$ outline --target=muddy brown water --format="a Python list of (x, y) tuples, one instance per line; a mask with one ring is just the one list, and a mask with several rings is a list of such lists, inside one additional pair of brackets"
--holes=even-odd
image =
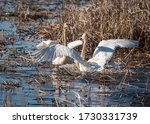
[[(14, 13), (16, 9), (13, 3), (17, 1), (9, 1), (5, 2), (1, 0), (0, 4), (3, 9), (0, 13), (3, 15), (0, 20), (0, 32), (1, 30), (0, 39), (0, 106), (21, 106), (25, 107), (34, 106), (68, 106), (66, 107), (75, 106), (135, 106), (150, 106), (150, 67), (148, 63), (149, 59), (148, 55), (146, 56), (141, 55), (143, 61), (148, 61), (142, 66), (131, 66), (130, 68), (122, 69), (126, 67), (120, 67), (116, 69), (113, 69), (113, 72), (105, 72), (97, 74), (80, 74), (72, 75), (66, 71), (52, 65), (48, 63), (36, 64), (25, 59), (30, 57), (28, 53), (34, 51), (36, 44), (40, 42), (43, 39), (37, 39), (36, 35), (31, 36), (30, 32), (21, 32), (17, 31), (24, 26), (29, 29), (33, 29), (34, 25), (39, 25), (39, 21), (35, 22), (28, 22), (24, 24), (17, 25), (13, 16), (5, 16), (6, 13)], [(48, 4), (44, 4), (40, 3), (38, 7), (56, 8), (58, 4), (54, 3)], [(52, 21), (52, 18), (47, 19)]]

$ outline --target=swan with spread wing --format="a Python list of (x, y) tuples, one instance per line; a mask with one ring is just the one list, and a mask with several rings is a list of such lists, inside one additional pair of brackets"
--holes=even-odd
[[(76, 40), (67, 44), (66, 31), (67, 33), (68, 26), (65, 22), (64, 24), (63, 29), (63, 42), (64, 46), (66, 46), (71, 49), (73, 49), (77, 47), (82, 45), (83, 43), (83, 41), (81, 40)], [(59, 42), (52, 40), (45, 40), (47, 41), (43, 41), (36, 46), (37, 49), (40, 50), (41, 50), (46, 47), (52, 48), (51, 46), (55, 47), (53, 46), (57, 47), (57, 49), (60, 49), (61, 52), (63, 52), (63, 49), (59, 48), (61, 46), (60, 45)], [(66, 55), (61, 55), (63, 56), (58, 56), (54, 59), (52, 60), (52, 64), (57, 65), (61, 65), (67, 63), (71, 63), (75, 62), (73, 60), (68, 58)], [(50, 54), (52, 54), (56, 51), (51, 51), (56, 49), (52, 49), (51, 49)], [(35, 53), (37, 53), (36, 51)]]
[(139, 42), (135, 40), (120, 39), (116, 39), (104, 40), (100, 41), (100, 42), (96, 48), (93, 54), (92, 58), (90, 58), (87, 62), (85, 59), (85, 55), (87, 47), (87, 33), (85, 33), (82, 35), (83, 43), (82, 49), (80, 57), (79, 53), (74, 50), (69, 48), (69, 47), (62, 45), (58, 44), (54, 44), (43, 49), (39, 51), (33, 53), (33, 55), (37, 61), (41, 62), (44, 61), (52, 61), (56, 58), (58, 57), (67, 56), (75, 60), (75, 64), (76, 62), (79, 66), (80, 71), (85, 72), (87, 72), (100, 71), (104, 69), (106, 64), (108, 63), (117, 47), (124, 48), (134, 48), (138, 46)]

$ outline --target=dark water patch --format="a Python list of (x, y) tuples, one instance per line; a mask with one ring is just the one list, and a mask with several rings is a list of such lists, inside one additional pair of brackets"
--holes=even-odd
[(9, 37), (7, 36), (11, 36), (16, 33), (16, 29), (15, 24), (12, 23), (14, 22), (7, 21), (3, 21), (1, 22), (0, 20), (0, 30), (2, 30), (4, 35), (4, 36)]

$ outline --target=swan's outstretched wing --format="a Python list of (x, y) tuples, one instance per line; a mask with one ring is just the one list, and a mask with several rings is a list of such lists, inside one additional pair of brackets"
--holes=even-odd
[[(118, 39), (114, 40), (109, 40), (115, 43), (112, 44), (114, 44), (114, 48), (120, 47), (123, 48), (133, 48), (138, 47), (139, 43), (140, 42), (135, 40), (121, 39)], [(111, 46), (111, 43), (110, 44)]]
[(47, 41), (43, 41), (37, 45), (36, 46), (37, 49), (43, 49), (45, 47), (50, 46), (55, 44), (59, 44), (58, 43), (57, 41), (49, 40), (45, 40)]
[(83, 41), (81, 40), (75, 40), (75, 41), (68, 43), (67, 46), (72, 49), (83, 44)]
[[(47, 41), (43, 41), (36, 46), (37, 49), (43, 49), (45, 47), (50, 46), (55, 44), (59, 44), (58, 43), (57, 41), (49, 40), (45, 40)], [(75, 41), (68, 43), (67, 46), (72, 49), (83, 44), (83, 41), (81, 40), (75, 40)]]
[(42, 50), (38, 50), (32, 53), (33, 56), (37, 62), (52, 61), (56, 58), (58, 57), (67, 56), (73, 59), (77, 62), (84, 65), (86, 64), (86, 61), (82, 60), (80, 56), (75, 50), (71, 49), (66, 46), (58, 44), (54, 44), (56, 45), (52, 45), (44, 48)]
[(109, 40), (104, 40), (99, 43), (94, 52), (93, 55), (94, 57), (97, 53), (102, 52), (110, 52), (108, 53), (113, 52), (114, 52), (114, 51), (117, 47), (126, 48), (133, 48), (138, 46), (139, 44), (139, 42), (135, 40), (121, 39), (111, 39)]
[(105, 40), (101, 41), (95, 50), (93, 56), (89, 61), (90, 62), (96, 63), (103, 68), (106, 63), (111, 59), (114, 52), (117, 47), (128, 48), (133, 48), (138, 46), (139, 42), (134, 40), (118, 39), (113, 39), (111, 40)]

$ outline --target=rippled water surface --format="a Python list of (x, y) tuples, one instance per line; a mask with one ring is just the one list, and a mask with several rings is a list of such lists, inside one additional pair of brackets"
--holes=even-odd
[[(132, 66), (126, 69), (119, 69), (122, 67), (113, 70), (113, 72), (106, 71), (102, 73), (96, 74), (71, 74), (64, 70), (49, 64), (50, 63), (35, 64), (28, 61), (29, 55), (28, 53), (34, 51), (36, 44), (40, 42), (43, 39), (37, 39), (36, 35), (31, 36), (30, 32), (19, 32), (19, 29), (23, 29), (23, 25), (28, 29), (33, 28), (33, 25), (38, 25), (40, 21), (34, 22), (28, 22), (24, 24), (16, 24), (14, 16), (6, 16), (6, 13), (15, 13), (16, 9), (15, 0), (8, 1), (4, 1), (0, 0), (0, 4), (3, 11), (1, 11), (0, 26), (0, 91), (0, 106), (150, 106), (150, 65), (147, 63), (150, 59), (150, 54), (144, 55), (141, 52), (140, 59), (136, 58), (136, 61), (143, 59), (143, 66)], [(43, 2), (38, 5), (31, 3), (35, 6), (46, 9), (56, 9), (62, 1), (58, 1), (56, 2), (51, 0), (51, 2)], [(52, 21), (54, 18), (49, 18), (46, 20)], [(37, 42), (32, 42), (35, 40)]]

